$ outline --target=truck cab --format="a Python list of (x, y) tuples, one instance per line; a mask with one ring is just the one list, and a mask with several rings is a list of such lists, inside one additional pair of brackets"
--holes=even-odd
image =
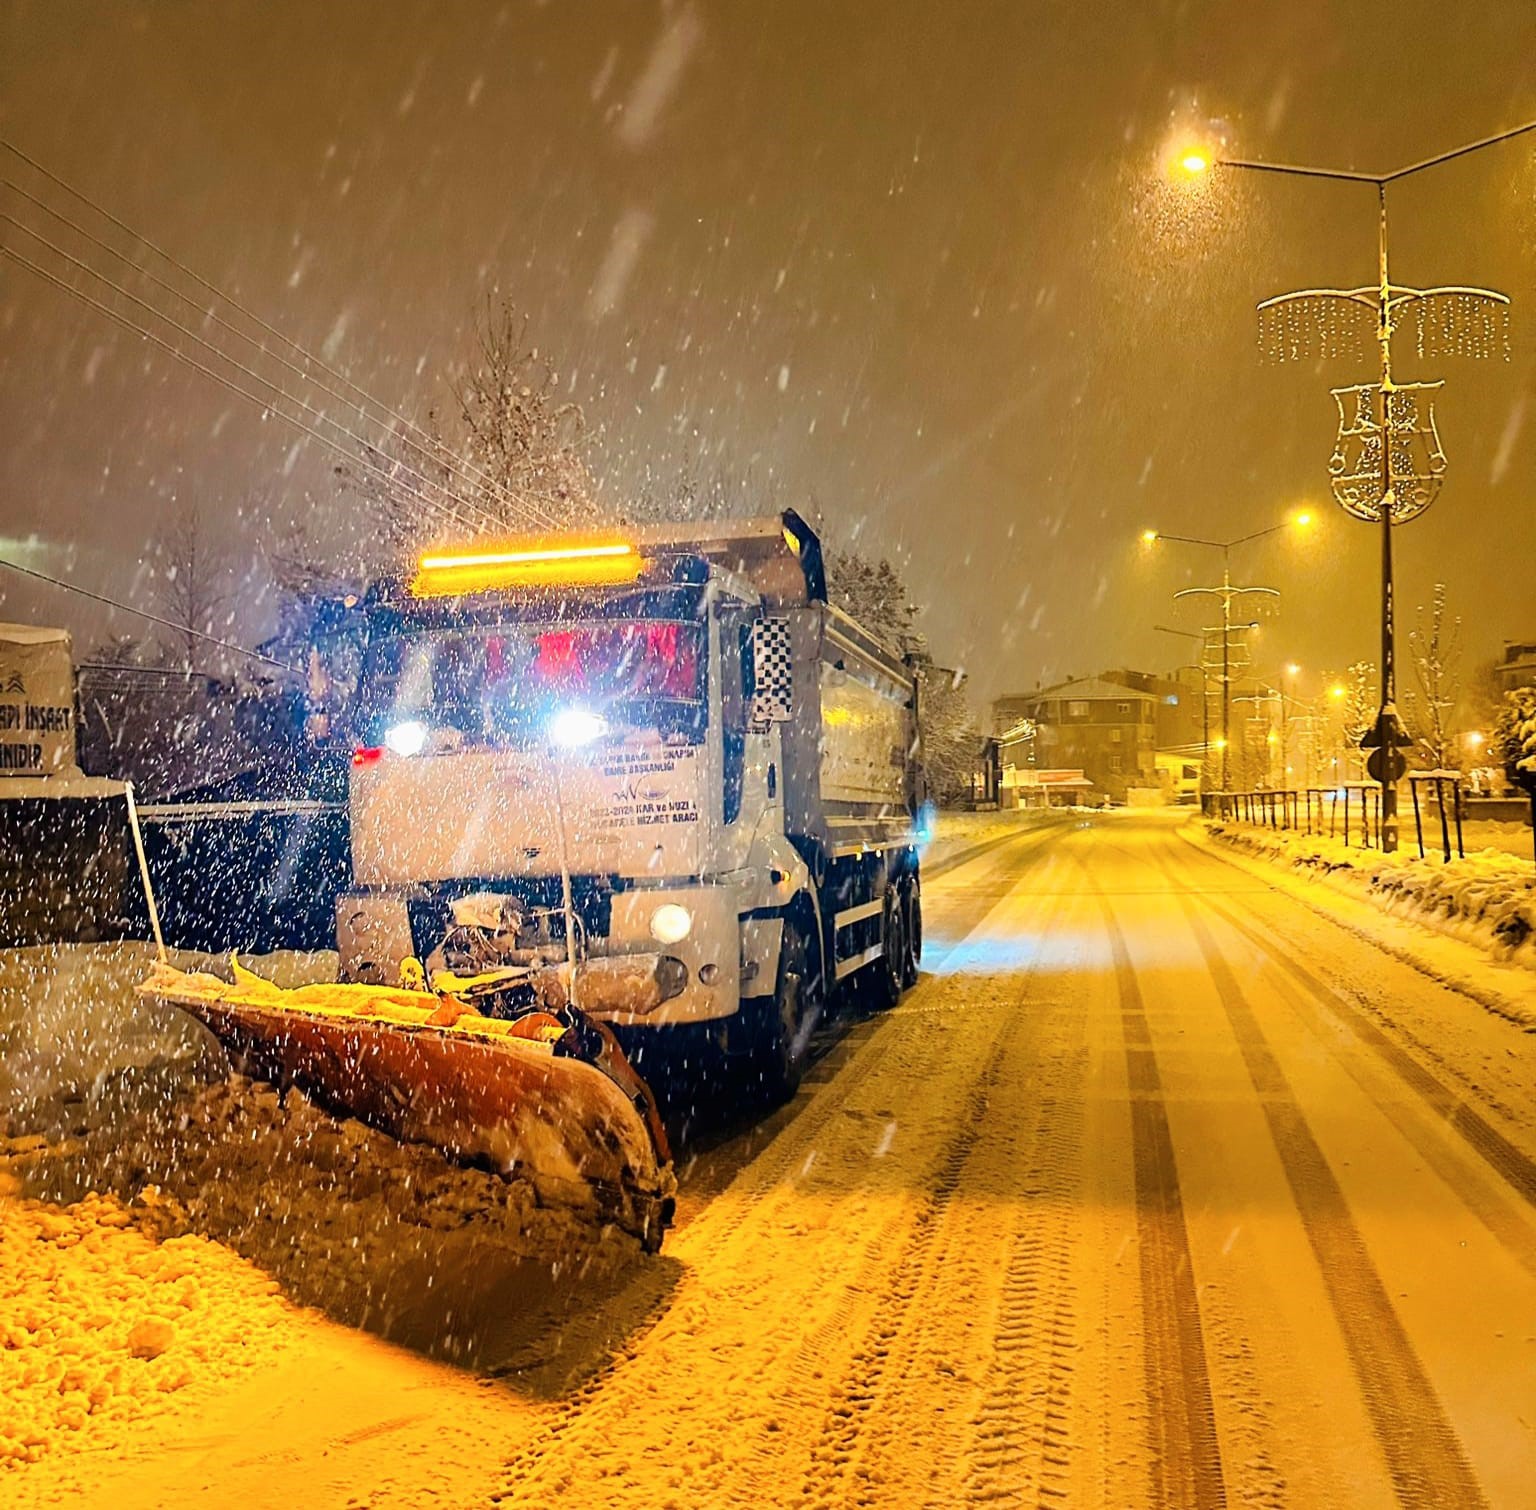
[(913, 819), (918, 792), (914, 679), (900, 658), (827, 604), (818, 539), (801, 518), (791, 513), (704, 530), (693, 526), (448, 547), (424, 553), (411, 580), (378, 590), (362, 606), (367, 642), (349, 721), (355, 743), (349, 793), (354, 888), (337, 905), (342, 978), (393, 984), (407, 971), (467, 973), (508, 965), (549, 964), (584, 1012), (631, 1030), (704, 1023), (727, 1047), (765, 1047), (776, 1077), (793, 1083), (815, 1018), (830, 991), (844, 984), (887, 1006), (915, 976), (922, 918)]

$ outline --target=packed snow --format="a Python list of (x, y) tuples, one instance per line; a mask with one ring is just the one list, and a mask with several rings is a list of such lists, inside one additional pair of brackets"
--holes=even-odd
[(8, 1473), (61, 1451), (107, 1451), (142, 1429), (145, 1421), (170, 1408), (169, 1396), (185, 1394), (188, 1407), (243, 1373), (275, 1361), (289, 1309), (277, 1296), (279, 1283), (210, 1238), (186, 1230), (172, 1236), (144, 1203), (128, 1204), (112, 1194), (89, 1193), (67, 1206), (0, 1197), (0, 1339), (0, 1500)]

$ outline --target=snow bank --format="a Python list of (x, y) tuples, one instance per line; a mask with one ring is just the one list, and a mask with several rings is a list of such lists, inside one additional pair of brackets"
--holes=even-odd
[(286, 1095), (238, 1076), (63, 1142), (45, 1142), (14, 1164), (29, 1195), (70, 1203), (95, 1190), (131, 1204), (144, 1231), (168, 1242), (189, 1233), (236, 1251), (278, 1281), (289, 1295), (334, 1317), (444, 1356), (460, 1358), (473, 1349), (470, 1318), (443, 1314), (432, 1302), (468, 1276), (519, 1271), (531, 1293), (540, 1293), (565, 1275), (598, 1278), (638, 1259), (639, 1244), (613, 1227), (599, 1227), (587, 1211), (544, 1204), (530, 1181), (449, 1163), (433, 1148), (404, 1144), (355, 1120), (332, 1117), (294, 1091)]
[(275, 1356), (288, 1309), (274, 1293), (278, 1286), (248, 1263), (203, 1238), (188, 1233), (160, 1243), (140, 1230), (148, 1211), (129, 1207), (111, 1195), (92, 1195), (64, 1208), (0, 1197), (0, 1484), (26, 1466), (61, 1451), (108, 1451), (140, 1432), (142, 1422), (173, 1407), (193, 1407), (213, 1389)]
[(1215, 839), (1305, 873), (1320, 874), (1374, 899), (1389, 911), (1412, 918), (1484, 948), (1500, 959), (1536, 970), (1536, 866), (1498, 850), (1486, 849), (1449, 862), (1432, 855), (1421, 860), (1413, 851), (1389, 856), (1377, 851), (1345, 846), (1341, 840), (1208, 820), (1206, 829)]

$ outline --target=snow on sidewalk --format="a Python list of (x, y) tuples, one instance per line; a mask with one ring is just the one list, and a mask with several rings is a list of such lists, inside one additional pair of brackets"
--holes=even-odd
[(1180, 833), (1192, 843), (1217, 850), (1231, 863), (1254, 874), (1386, 952), (1469, 997), (1494, 1014), (1536, 1032), (1536, 868), (1490, 851), (1452, 863), (1345, 847), (1338, 841), (1207, 820), (1187, 824)]

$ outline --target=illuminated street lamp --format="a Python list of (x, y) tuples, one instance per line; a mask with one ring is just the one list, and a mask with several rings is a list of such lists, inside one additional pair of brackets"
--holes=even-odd
[[(1395, 643), (1392, 529), (1424, 513), (1436, 497), (1447, 464), (1434, 422), (1434, 395), (1441, 382), (1395, 383), (1392, 376), (1391, 341), (1402, 315), (1413, 312), (1420, 355), (1435, 350), (1482, 358), (1507, 349), (1508, 296), (1488, 289), (1457, 285), (1418, 289), (1392, 283), (1389, 275), (1387, 186), (1423, 171), (1536, 130), (1535, 120), (1380, 175), (1222, 157), (1202, 149), (1188, 148), (1177, 159), (1184, 173), (1195, 178), (1217, 167), (1362, 184), (1375, 189), (1378, 208), (1378, 279), (1375, 285), (1351, 289), (1307, 289), (1277, 296), (1259, 304), (1261, 338), (1280, 360), (1344, 355), (1358, 332), (1351, 320), (1362, 308), (1370, 313), (1380, 360), (1380, 382), (1332, 390), (1339, 410), (1339, 436), (1330, 465), (1334, 497), (1354, 517), (1381, 525), (1381, 704), (1374, 727), (1361, 740), (1372, 751), (1371, 773), (1381, 784), (1381, 839), (1384, 852), (1397, 850), (1397, 783), (1405, 766), (1399, 747), (1407, 742), (1395, 703)], [(1423, 466), (1416, 461), (1415, 448), (1423, 450)]]
[(1234, 627), (1248, 629), (1258, 628), (1255, 621), (1242, 626), (1234, 626), (1231, 617), (1233, 599), (1248, 595), (1278, 596), (1278, 590), (1270, 587), (1233, 585), (1230, 574), (1230, 553), (1234, 548), (1290, 528), (1305, 528), (1312, 523), (1311, 513), (1300, 511), (1280, 523), (1225, 541), (1166, 533), (1150, 528), (1142, 532), (1143, 543), (1148, 546), (1163, 542), (1201, 546), (1221, 550), (1223, 560), (1223, 576), (1220, 586), (1188, 588), (1174, 594), (1175, 599), (1198, 595), (1214, 595), (1220, 597), (1222, 613), (1221, 712), (1221, 738), (1217, 745), (1221, 753), (1220, 785), (1223, 791), (1228, 789), (1228, 752), (1230, 745), (1231, 664), (1231, 634)]

